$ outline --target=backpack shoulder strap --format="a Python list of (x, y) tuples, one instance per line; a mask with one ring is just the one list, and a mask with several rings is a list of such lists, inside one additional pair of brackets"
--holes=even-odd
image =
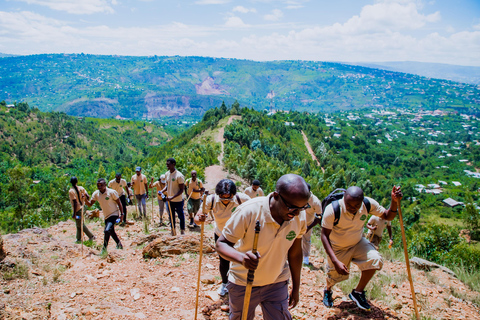
[(211, 211), (212, 211), (215, 203), (215, 195), (212, 195), (212, 204), (210, 210)]
[(363, 202), (367, 210), (367, 213), (369, 213), (371, 208), (371, 204), (369, 200), (365, 197), (364, 196)]
[(332, 225), (336, 226), (338, 224), (340, 217), (340, 207), (338, 201), (339, 200), (336, 200), (332, 202), (332, 206), (334, 211), (334, 217), (335, 215), (334, 224)]
[(237, 192), (236, 197), (237, 201), (240, 206), (242, 203), (242, 202), (239, 196), (238, 197), (238, 193)]

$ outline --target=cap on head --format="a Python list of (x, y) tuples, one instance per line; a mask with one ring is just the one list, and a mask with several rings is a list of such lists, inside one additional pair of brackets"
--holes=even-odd
[(165, 179), (165, 175), (163, 173), (160, 177), (160, 179)]
[(135, 171), (137, 172), (141, 171), (141, 167), (139, 166), (137, 166)]

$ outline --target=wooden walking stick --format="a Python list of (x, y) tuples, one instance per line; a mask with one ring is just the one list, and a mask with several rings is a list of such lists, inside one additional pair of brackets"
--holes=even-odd
[(154, 223), (154, 198), (155, 194), (153, 186), (152, 188), (152, 215), (151, 213), (152, 221), (152, 227)]
[(416, 318), (418, 320), (420, 320), (419, 312), (418, 311), (415, 292), (412, 278), (411, 273), (409, 260), (408, 256), (407, 245), (404, 227), (403, 220), (400, 203), (400, 200), (397, 201), (398, 205), (398, 213), (399, 217), (402, 236), (404, 251), (408, 277), (410, 284), (411, 291), (414, 307)]
[(168, 201), (166, 202), (167, 206), (167, 209), (169, 213), (171, 224), (171, 230), (172, 236), (176, 236), (176, 233), (175, 222), (173, 218), (171, 210), (170, 201)]
[(84, 233), (83, 229), (84, 219), (84, 204), (82, 203), (81, 220), (81, 243), (82, 241), (81, 251), (82, 259), (83, 257), (84, 241)]
[[(245, 291), (243, 308), (242, 313), (242, 320), (246, 320), (248, 315), (249, 304), (250, 302), (251, 294), (254, 278), (254, 270), (249, 269), (248, 272), (247, 279), (247, 283)], [(257, 254), (257, 250), (258, 238), (260, 230), (260, 222), (258, 219), (255, 226), (255, 231), (254, 242), (253, 246), (252, 253), (256, 255)]]
[[(198, 274), (197, 285), (196, 297), (195, 316), (195, 320), (197, 319), (198, 306), (199, 292), (200, 283), (201, 275), (202, 259), (203, 253), (203, 249), (204, 229), (204, 222), (201, 222), (201, 232), (200, 241), (199, 262)], [(203, 199), (203, 203), (202, 212), (205, 216), (205, 220), (206, 218), (206, 195), (204, 195)]]

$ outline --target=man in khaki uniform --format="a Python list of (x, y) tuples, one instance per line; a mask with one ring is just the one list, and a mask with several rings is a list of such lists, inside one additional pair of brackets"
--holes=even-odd
[(125, 190), (129, 198), (131, 196), (127, 187), (127, 183), (125, 179), (122, 179), (121, 173), (116, 173), (115, 179), (112, 180), (108, 182), (108, 187), (118, 192), (123, 209), (123, 219), (121, 225), (125, 225), (126, 221), (127, 211), (127, 203), (126, 199)]
[[(77, 186), (78, 180), (75, 176), (71, 176), (70, 183), (72, 184), (72, 188), (70, 188), (69, 193), (70, 202), (71, 202), (73, 210), (73, 217), (76, 223), (76, 239), (77, 243), (81, 243), (81, 237), (82, 206), (85, 200), (89, 200), (89, 196), (86, 190), (82, 186)], [(83, 231), (89, 238), (89, 240), (94, 240), (95, 236), (91, 232), (84, 223), (83, 226)]]
[(204, 191), (203, 183), (197, 177), (197, 173), (194, 169), (191, 173), (191, 178), (187, 179), (185, 185), (186, 183), (186, 195), (189, 199), (187, 204), (187, 208), (189, 216), (190, 221), (189, 226), (191, 228), (198, 226), (194, 222), (194, 217), (200, 208), (201, 200), (201, 196)]
[(149, 186), (149, 188), (156, 188), (157, 200), (159, 207), (160, 223), (159, 221), (160, 226), (163, 225), (163, 216), (165, 208), (165, 201), (163, 200), (163, 196), (166, 196), (160, 191), (165, 188), (166, 184), (165, 176), (163, 173), (158, 180), (158, 181), (153, 182), (154, 180), (153, 176), (151, 179), (151, 182)]
[[(302, 263), (301, 237), (306, 230), (306, 219), (304, 210), (307, 205), (309, 194), (307, 184), (302, 177), (292, 174), (288, 174), (281, 177), (277, 182), (275, 191), (266, 197), (259, 197), (250, 200), (238, 207), (223, 229), (222, 234), (216, 243), (217, 252), (227, 260), (231, 261), (231, 266), (228, 278), (228, 285), (230, 312), (230, 320), (241, 320), (248, 270), (256, 270), (253, 284), (247, 318), (250, 320), (254, 318), (256, 305), (261, 304), (265, 320), (292, 320), (288, 309), (296, 306), (299, 301), (299, 292)], [(260, 230), (258, 240), (257, 254), (253, 254), (252, 250), (255, 234), (255, 225), (258, 220), (260, 224)], [(292, 278), (292, 289), (289, 297), (288, 290), (288, 281)]]
[(168, 170), (165, 174), (166, 186), (162, 191), (162, 193), (166, 191), (166, 200), (169, 206), (171, 217), (170, 221), (173, 231), (175, 228), (175, 213), (177, 213), (180, 223), (181, 235), (185, 234), (185, 217), (183, 208), (184, 204), (183, 193), (184, 193), (185, 181), (184, 175), (175, 169), (176, 163), (175, 158), (170, 158), (166, 160), (166, 165)]
[(97, 201), (99, 202), (105, 219), (104, 239), (104, 243), (103, 248), (101, 254), (106, 253), (110, 236), (113, 238), (117, 245), (116, 249), (123, 249), (123, 246), (115, 231), (114, 227), (116, 222), (122, 220), (123, 211), (122, 204), (116, 191), (112, 189), (107, 188), (105, 179), (101, 178), (97, 180), (97, 186), (98, 190), (93, 193), (90, 201), (85, 201), (86, 205), (90, 207)]
[(388, 221), (376, 216), (371, 216), (367, 224), (368, 231), (366, 237), (376, 248), (378, 250), (380, 242), (382, 241), (383, 232), (386, 226), (388, 232), (390, 241), (388, 242), (390, 247), (393, 243), (393, 238), (392, 234), (391, 221)]
[(264, 196), (264, 192), (263, 191), (260, 187), (260, 181), (258, 180), (254, 180), (251, 186), (245, 189), (244, 193), (252, 199), (258, 197), (262, 197)]
[[(310, 193), (310, 197), (308, 201), (308, 205), (309, 207), (305, 209), (307, 222), (307, 226), (313, 223), (316, 217), (319, 218), (321, 217), (322, 213), (321, 201), (311, 192), (311, 187), (309, 183), (308, 186)], [(303, 235), (302, 240), (303, 264), (309, 265), (309, 258), (311, 246), (311, 236), (313, 231), (313, 227)]]
[[(397, 201), (401, 200), (403, 196), (400, 187), (393, 187), (391, 194), (391, 203), (388, 210), (383, 207), (375, 200), (364, 196), (362, 189), (356, 186), (352, 186), (347, 189), (342, 199), (333, 202), (326, 207), (323, 216), (321, 238), (327, 257), (327, 276), (323, 302), (326, 307), (333, 307), (332, 287), (337, 283), (348, 279), (350, 262), (354, 262), (361, 271), (361, 278), (355, 289), (348, 295), (362, 310), (370, 310), (370, 305), (366, 298), (364, 289), (377, 270), (381, 269), (383, 265), (383, 260), (380, 254), (370, 242), (363, 237), (364, 226), (368, 213), (390, 221), (394, 219), (397, 213)], [(339, 219), (335, 224), (335, 216), (334, 207), (338, 207), (340, 211)], [(364, 198), (370, 203), (370, 211), (368, 211)]]
[[(146, 218), (146, 200), (148, 196), (147, 194), (148, 186), (148, 182), (146, 176), (141, 173), (141, 167), (137, 166), (136, 169), (136, 174), (132, 175), (131, 181), (134, 191), (135, 196), (137, 201), (138, 209), (142, 218)], [(143, 207), (143, 212), (142, 210)]]

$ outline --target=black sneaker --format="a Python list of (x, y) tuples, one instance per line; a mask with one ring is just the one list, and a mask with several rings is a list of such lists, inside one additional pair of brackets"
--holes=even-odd
[(371, 310), (371, 307), (367, 301), (365, 295), (366, 291), (361, 292), (363, 293), (358, 293), (353, 290), (352, 291), (349, 295), (349, 298), (355, 302), (359, 308), (364, 310), (369, 311)]
[(119, 242), (116, 247), (116, 249), (123, 249), (123, 246), (121, 242)]
[(329, 308), (333, 306), (333, 300), (332, 291), (330, 290), (324, 290), (323, 304), (327, 307)]

